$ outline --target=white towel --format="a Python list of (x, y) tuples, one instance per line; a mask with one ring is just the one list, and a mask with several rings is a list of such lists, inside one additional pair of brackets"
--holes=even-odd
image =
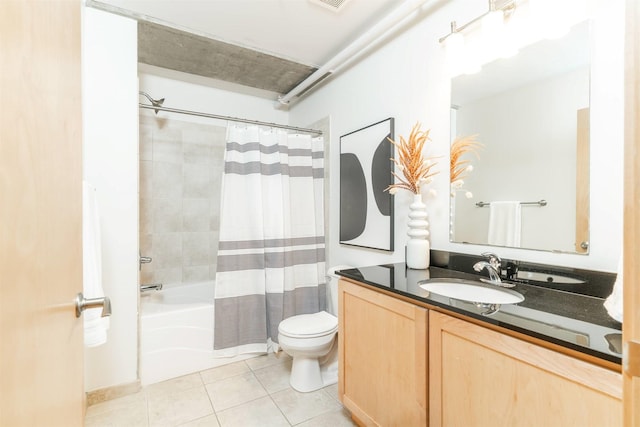
[(488, 233), (488, 244), (493, 245), (516, 247), (521, 247), (521, 203), (518, 201), (500, 201), (490, 203), (490, 211)]
[[(100, 221), (97, 202), (95, 195), (95, 188), (83, 180), (83, 293), (85, 298), (105, 297), (102, 285), (101, 244), (100, 227)], [(86, 347), (95, 347), (107, 342), (107, 330), (109, 326), (109, 317), (101, 317), (102, 308), (93, 308), (83, 311), (84, 327), (84, 341)]]
[(604, 306), (611, 317), (621, 323), (623, 320), (623, 258), (621, 254), (618, 266), (618, 271), (611, 295), (604, 301)]

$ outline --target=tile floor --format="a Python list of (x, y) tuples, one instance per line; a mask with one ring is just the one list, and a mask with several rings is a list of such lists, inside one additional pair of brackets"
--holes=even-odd
[(138, 393), (88, 407), (85, 422), (86, 427), (109, 426), (135, 427), (168, 426), (220, 426), (264, 427), (279, 426), (328, 427), (353, 426), (348, 411), (342, 407), (337, 395), (337, 384), (309, 393), (299, 393), (291, 388), (288, 381), (292, 358), (281, 352), (279, 356), (274, 355), (262, 356), (195, 373), (145, 387)]

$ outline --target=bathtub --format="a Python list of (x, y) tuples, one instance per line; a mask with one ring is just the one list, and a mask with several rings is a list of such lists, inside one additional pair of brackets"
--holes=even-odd
[(164, 289), (160, 291), (149, 291), (141, 295), (140, 326), (140, 378), (143, 386), (203, 370), (242, 360), (256, 356), (251, 354), (227, 358), (214, 358), (212, 354), (213, 346), (214, 300), (214, 281)]

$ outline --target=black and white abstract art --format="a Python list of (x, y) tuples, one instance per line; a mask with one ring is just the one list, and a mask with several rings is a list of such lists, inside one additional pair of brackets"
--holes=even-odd
[(392, 167), (392, 145), (387, 138), (393, 139), (394, 119), (389, 118), (366, 127), (341, 136), (340, 141), (340, 243), (388, 251), (393, 251), (393, 196), (384, 191), (393, 182), (391, 173)]

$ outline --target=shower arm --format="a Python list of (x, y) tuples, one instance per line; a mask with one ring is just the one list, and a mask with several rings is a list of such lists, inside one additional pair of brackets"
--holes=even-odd
[[(139, 91), (139, 94), (146, 97), (151, 103), (153, 107), (161, 107), (165, 100), (164, 98), (158, 100), (154, 99), (147, 93), (143, 91)], [(154, 109), (155, 114), (158, 114), (159, 110), (158, 109)]]

